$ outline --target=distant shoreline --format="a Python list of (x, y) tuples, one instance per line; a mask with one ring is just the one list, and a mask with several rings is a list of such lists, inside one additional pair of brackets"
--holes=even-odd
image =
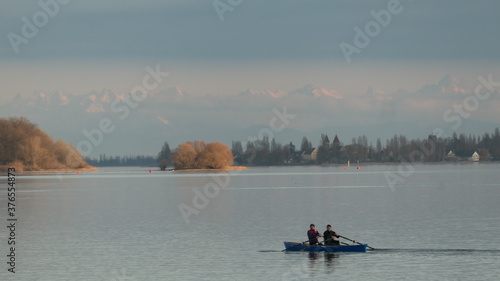
[[(434, 165), (449, 164), (464, 164), (483, 163), (481, 164), (488, 163), (500, 163), (500, 161), (444, 161), (440, 162), (369, 162), (351, 163), (349, 167), (365, 166), (374, 165), (399, 165), (403, 164), (404, 165), (409, 164), (413, 165), (428, 164)], [(250, 165), (246, 167), (291, 167), (295, 166), (302, 167), (312, 166), (321, 167), (348, 167), (347, 163), (342, 164), (336, 163), (332, 163), (328, 164), (294, 164), (272, 165)]]
[[(292, 166), (303, 167), (313, 166), (320, 167), (348, 167), (346, 164), (331, 163), (333, 164), (299, 164), (277, 165), (271, 165), (265, 166), (265, 165), (235, 166), (228, 167), (220, 169), (209, 169), (205, 168), (201, 169), (182, 169), (168, 168), (163, 171), (167, 172), (175, 171), (182, 172), (217, 172), (243, 170), (248, 170), (249, 168), (268, 167), (294, 167)], [(486, 164), (491, 164), (500, 163), (499, 161), (481, 161), (477, 162), (469, 161), (451, 161), (447, 162), (374, 162), (356, 163), (349, 166), (353, 168), (365, 166), (387, 165), (388, 166), (405, 165), (409, 164), (414, 165), (421, 165), (426, 164), (435, 165), (450, 164), (465, 165), (477, 163)], [(51, 169), (29, 170), (15, 170), (19, 173), (59, 173), (82, 172), (96, 172), (100, 170), (100, 168), (115, 167), (132, 167), (130, 166), (108, 166), (96, 167), (93, 166), (79, 169)], [(0, 166), (0, 172), (7, 172), (8, 168), (14, 166)], [(143, 166), (151, 170), (152, 167)], [(155, 170), (153, 171), (162, 172), (162, 170)], [(136, 167), (142, 167), (141, 165)]]
[(81, 171), (82, 172), (99, 171), (99, 169), (95, 167), (91, 166), (77, 169), (70, 168), (56, 169), (44, 169), (30, 170), (26, 170), (22, 168), (18, 168), (14, 165), (15, 166), (0, 166), (0, 172), (7, 172), (8, 167), (9, 168), (15, 168), (17, 173), (59, 173), (66, 172), (64, 173), (73, 172), (77, 172)]
[(245, 170), (249, 169), (245, 166), (229, 166), (231, 167), (227, 167), (219, 169), (199, 168), (201, 169), (177, 169), (173, 168), (169, 169), (165, 169), (165, 171), (180, 171), (187, 172), (206, 171), (218, 171), (237, 170)]

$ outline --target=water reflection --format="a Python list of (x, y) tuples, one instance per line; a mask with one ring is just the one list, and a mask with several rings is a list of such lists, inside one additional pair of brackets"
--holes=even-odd
[(312, 261), (317, 260), (319, 256), (318, 252), (309, 252), (309, 256), (308, 254), (310, 260)]
[(338, 254), (333, 253), (329, 252), (310, 252), (308, 253), (309, 263), (308, 262), (309, 267), (310, 275), (314, 275), (315, 272), (321, 269), (321, 258), (323, 255), (324, 270), (329, 274), (333, 272), (334, 270), (334, 264), (335, 264), (338, 257), (339, 257)]
[(337, 261), (338, 255), (334, 253), (328, 252), (324, 252), (324, 258), (326, 273), (329, 274), (333, 273), (334, 269), (334, 263)]
[(318, 252), (310, 252), (308, 253), (309, 263), (308, 261), (309, 276), (314, 276), (317, 271), (319, 270), (319, 266), (318, 259), (319, 255)]

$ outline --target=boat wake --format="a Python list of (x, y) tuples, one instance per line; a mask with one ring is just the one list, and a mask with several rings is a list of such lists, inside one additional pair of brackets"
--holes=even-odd
[[(496, 254), (500, 255), (500, 249), (428, 249), (396, 248), (377, 248), (373, 250), (369, 249), (366, 250), (367, 253), (409, 253), (420, 254), (418, 253), (427, 254), (431, 253), (442, 254), (471, 254), (475, 253), (477, 254), (482, 253)], [(284, 250), (260, 250), (257, 252), (268, 253), (280, 253)], [(296, 252), (302, 252), (301, 250)]]
[(282, 250), (260, 250), (257, 252), (282, 252)]
[(379, 252), (396, 253), (451, 253), (455, 254), (460, 253), (465, 253), (463, 254), (472, 253), (487, 253), (500, 254), (500, 250), (498, 249), (416, 249), (408, 248), (409, 249), (402, 248), (377, 248), (374, 250), (367, 250), (367, 252), (374, 252), (381, 253)]

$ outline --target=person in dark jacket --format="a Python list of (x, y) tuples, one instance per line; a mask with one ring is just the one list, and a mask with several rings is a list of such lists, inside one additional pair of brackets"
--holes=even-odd
[(322, 235), (316, 230), (315, 229), (315, 225), (311, 223), (310, 228), (307, 233), (308, 239), (310, 245), (314, 245), (318, 244), (318, 237), (322, 237)]
[(336, 232), (332, 230), (332, 226), (331, 225), (327, 225), (327, 229), (324, 233), (323, 235), (324, 239), (324, 244), (328, 246), (340, 246), (340, 242), (334, 238), (339, 238), (340, 235), (336, 233)]

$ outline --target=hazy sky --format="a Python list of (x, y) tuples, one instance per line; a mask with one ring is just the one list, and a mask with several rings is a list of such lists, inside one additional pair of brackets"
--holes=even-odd
[[(386, 26), (382, 26), (366, 47), (351, 56), (352, 62), (348, 64), (339, 45), (343, 42), (354, 46), (355, 26), (363, 30), (374, 18), (370, 11), (387, 10), (392, 1), (300, 1), (296, 0), (276, 1), (184, 1), (89, 1), (73, 0), (66, 4), (48, 5), (54, 13), (32, 38), (23, 37), (24, 16), (33, 25), (33, 16), (38, 14), (37, 20), (43, 24), (42, 8), (37, 1), (2, 1), (0, 12), (1, 23), (0, 59), (1, 99), (6, 99), (18, 92), (28, 94), (36, 90), (50, 91), (60, 89), (75, 93), (85, 93), (91, 90), (106, 88), (121, 90), (129, 89), (143, 77), (145, 65), (159, 64), (172, 75), (162, 86), (180, 86), (190, 93), (216, 93), (229, 94), (252, 88), (292, 90), (308, 83), (349, 93), (364, 91), (370, 86), (390, 90), (401, 88), (415, 90), (423, 84), (435, 82), (447, 73), (474, 81), (478, 75), (499, 70), (500, 48), (498, 1), (418, 1), (402, 0)], [(8, 36), (11, 32), (26, 39), (27, 43), (17, 43), (18, 53), (15, 52)], [(219, 7), (222, 21), (213, 3), (222, 3)], [(54, 3), (49, 0), (41, 0), (42, 3)]]
[[(492, 74), (495, 81), (500, 80), (500, 1), (430, 0), (333, 1), (329, 0), (307, 1), (302, 0), (264, 1), (260, 0), (148, 1), (47, 0), (19, 1), (10, 0), (0, 2), (0, 104), (4, 104), (18, 93), (27, 96), (38, 90), (49, 92), (59, 90), (74, 94), (83, 94), (104, 89), (125, 92), (140, 84), (146, 72), (144, 67), (160, 65), (161, 70), (171, 73), (156, 90), (180, 87), (190, 95), (235, 95), (248, 89), (292, 91), (309, 84), (339, 92), (345, 97), (365, 94), (370, 87), (391, 94), (401, 89), (414, 93), (426, 85), (436, 84), (447, 74), (462, 80), (470, 90), (479, 84), (477, 77)], [(486, 121), (498, 123), (498, 119), (490, 112)], [(442, 107), (435, 110), (437, 116), (442, 116)]]

